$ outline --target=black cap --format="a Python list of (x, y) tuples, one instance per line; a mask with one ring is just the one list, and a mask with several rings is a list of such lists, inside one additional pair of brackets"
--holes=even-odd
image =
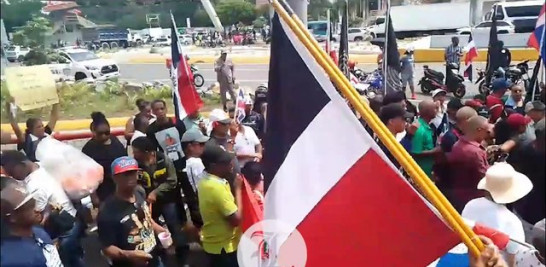
[(388, 105), (394, 103), (398, 103), (406, 99), (405, 93), (402, 91), (398, 91), (387, 95), (383, 97), (383, 105)]
[(379, 116), (382, 122), (386, 123), (390, 120), (399, 117), (401, 117), (405, 119), (412, 118), (414, 117), (414, 114), (406, 111), (401, 104), (397, 103), (391, 103), (381, 108)]
[(452, 98), (447, 104), (447, 109), (452, 110), (458, 110), (464, 106), (464, 105), (460, 99), (458, 98)]
[(211, 145), (206, 147), (202, 155), (201, 154), (201, 159), (205, 167), (210, 166), (210, 164), (215, 164), (230, 163), (234, 158), (234, 154), (226, 151), (225, 149), (217, 145)]
[(144, 137), (139, 137), (135, 139), (131, 142), (131, 146), (143, 152), (150, 152), (157, 151), (157, 149), (156, 145), (152, 143), (152, 142), (149, 138), (142, 136)]

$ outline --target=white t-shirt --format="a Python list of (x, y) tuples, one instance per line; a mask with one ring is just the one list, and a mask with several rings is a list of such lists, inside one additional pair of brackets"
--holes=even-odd
[(136, 131), (133, 134), (133, 135), (130, 140), (129, 144), (133, 144), (131, 143), (136, 139), (140, 137), (144, 137), (148, 136), (144, 133), (138, 130), (134, 130)]
[[(477, 222), (506, 234), (512, 239), (522, 242), (526, 241), (525, 240), (523, 225), (519, 218), (507, 208), (503, 205), (499, 204), (483, 197), (481, 198), (474, 199), (467, 203), (462, 212), (462, 216), (467, 219)], [(510, 242), (505, 250), (508, 254), (516, 254), (522, 247), (514, 242)], [(506, 260), (506, 254), (504, 254), (505, 258)]]
[(146, 137), (146, 134), (140, 131), (136, 130), (135, 131), (129, 142), (129, 146), (128, 144), (127, 149), (128, 156), (134, 157), (133, 149), (131, 145), (134, 140), (140, 137)]
[(65, 211), (74, 216), (76, 215), (76, 210), (67, 196), (64, 190), (59, 182), (47, 172), (44, 168), (40, 167), (26, 177), (24, 181), (28, 190), (33, 196), (36, 201), (36, 211), (42, 212), (46, 209), (48, 204), (55, 207), (60, 207), (60, 209)]
[(203, 176), (204, 176), (205, 172), (204, 173), (205, 168), (203, 164), (201, 159), (199, 158), (197, 158), (191, 157), (186, 160), (186, 166), (185, 170), (187, 174), (188, 178), (189, 181), (195, 193), (197, 190), (197, 185)]
[[(260, 144), (259, 140), (253, 129), (247, 126), (243, 126), (244, 128), (244, 132), (238, 132), (234, 140), (234, 150), (237, 155), (247, 155), (256, 153), (256, 145)], [(239, 160), (240, 167), (243, 167), (246, 163), (250, 161), (250, 159), (245, 159), (243, 160)]]

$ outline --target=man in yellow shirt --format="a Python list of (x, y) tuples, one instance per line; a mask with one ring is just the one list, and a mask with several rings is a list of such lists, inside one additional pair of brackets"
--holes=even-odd
[(241, 206), (241, 179), (238, 177), (234, 182), (235, 192), (235, 198), (230, 189), (230, 183), (224, 178), (228, 176), (233, 172), (235, 154), (226, 151), (218, 145), (210, 149), (206, 149), (201, 156), (206, 172), (205, 176), (199, 181), (197, 190), (198, 192), (199, 208), (203, 221), (203, 226), (201, 232), (203, 248), (210, 258), (211, 266), (218, 267), (237, 267), (237, 247), (240, 239), (241, 233), (239, 226), (241, 219), (241, 211), (237, 208)]

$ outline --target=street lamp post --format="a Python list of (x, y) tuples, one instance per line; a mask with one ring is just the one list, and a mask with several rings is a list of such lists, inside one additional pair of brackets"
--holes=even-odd
[(287, 0), (288, 3), (295, 13), (306, 26), (307, 24), (307, 10), (308, 0)]

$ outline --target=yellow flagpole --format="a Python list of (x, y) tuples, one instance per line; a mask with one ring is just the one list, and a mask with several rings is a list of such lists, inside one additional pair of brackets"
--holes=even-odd
[[(473, 239), (478, 249), (483, 250), (484, 246), (480, 239), (476, 238), (475, 234), (471, 229), (467, 227), (459, 213), (455, 210), (451, 204), (426, 175), (409, 154), (398, 143), (394, 138), (390, 140), (394, 140), (396, 144), (391, 148), (380, 138), (385, 144), (394, 155), (398, 153), (406, 159), (408, 165), (404, 165), (403, 160), (397, 159), (415, 182), (418, 178), (417, 177), (424, 177), (422, 180), (425, 184), (439, 200), (439, 203), (443, 205), (448, 212), (463, 229), (466, 234)], [(286, 0), (280, 0), (285, 4), (279, 3), (280, 6), (284, 5), (292, 14), (291, 16), (296, 25), (318, 51), (321, 56), (330, 66), (334, 66), (334, 71), (339, 78), (351, 89), (348, 91), (358, 99), (360, 98), (357, 92), (351, 88), (353, 87), (337, 67), (331, 58), (321, 49), (317, 41), (314, 39), (298, 17), (291, 10), (290, 6), (284, 2)], [(378, 124), (380, 131), (373, 130), (377, 133), (384, 132), (388, 136), (393, 136), (379, 120), (378, 116), (371, 116), (372, 121)], [(423, 185), (417, 182), (420, 188), (424, 191), (426, 190)], [(366, 110), (366, 112), (370, 112), (375, 115), (374, 112), (370, 110)], [(430, 196), (426, 196), (433, 202)], [(440, 210), (441, 206), (435, 206)], [(365, 119), (369, 124), (369, 119)]]
[[(439, 211), (453, 229), (460, 237), (474, 255), (478, 255), (483, 246), (476, 237), (474, 233), (466, 226), (457, 212), (451, 212), (449, 208), (453, 208), (441, 193), (437, 192), (438, 190), (410, 156), (401, 146), (388, 131), (368, 105), (362, 103), (357, 93), (330, 58), (319, 48), (315, 40), (309, 36), (309, 34), (299, 19), (294, 16), (294, 22), (278, 1), (272, 0), (271, 3), (277, 12), (296, 34), (313, 56), (328, 74), (336, 85), (361, 115), (378, 135), (380, 139), (387, 147), (424, 192), (427, 197)], [(449, 204), (447, 209), (440, 199), (443, 198)], [(432, 188), (426, 183), (427, 179), (432, 184)], [(476, 245), (472, 241), (478, 241)]]

